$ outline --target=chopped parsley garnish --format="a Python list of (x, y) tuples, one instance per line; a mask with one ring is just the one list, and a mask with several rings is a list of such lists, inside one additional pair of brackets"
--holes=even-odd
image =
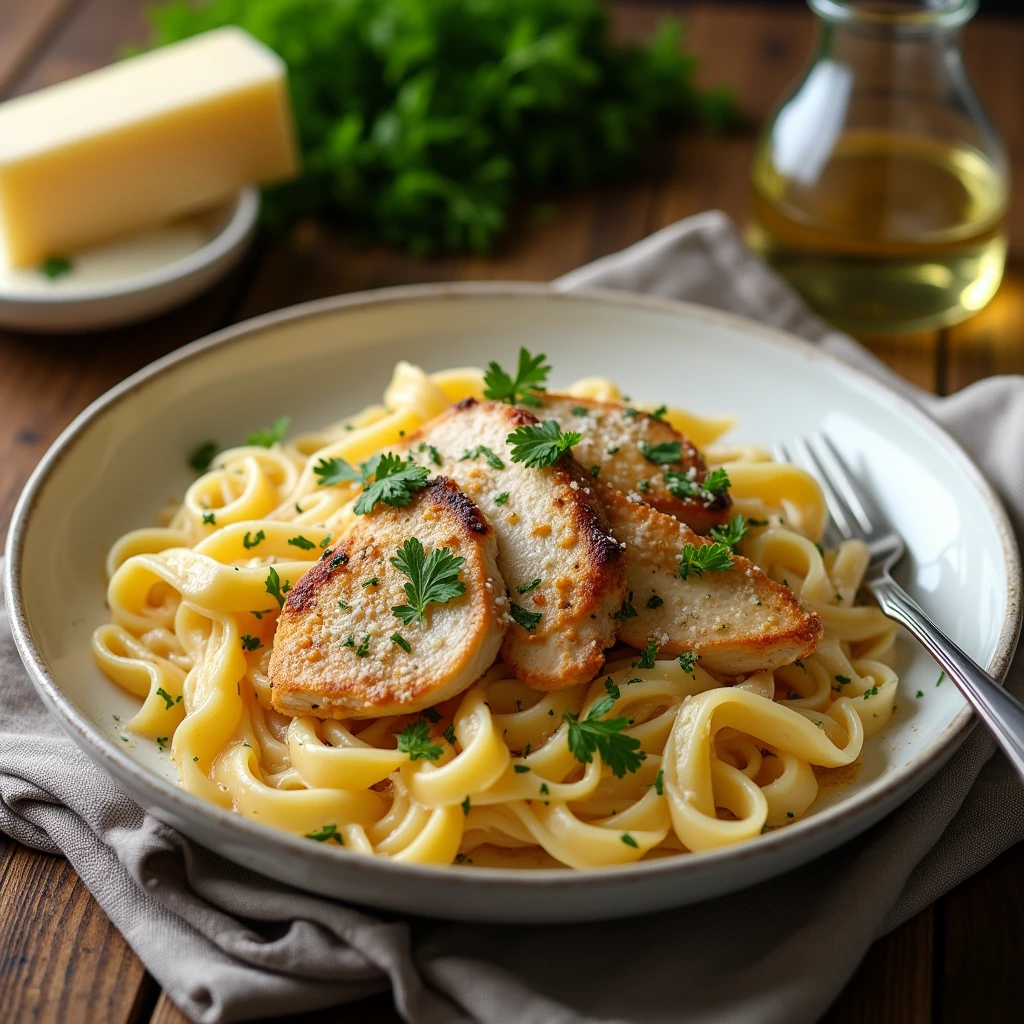
[(509, 492), (500, 492), (494, 499), (494, 503), (499, 506), (505, 505), (508, 500), (509, 496)]
[(378, 585), (379, 579), (376, 575), (364, 581), (361, 585), (364, 589), (365, 588)]
[(350, 634), (343, 643), (342, 646), (348, 648), (353, 648), (357, 645), (355, 645), (354, 635)]
[(510, 615), (515, 622), (528, 631), (533, 631), (539, 623), (542, 617), (542, 613), (538, 612), (531, 612), (520, 605), (510, 601)]
[(574, 415), (582, 417), (588, 416), (588, 410), (585, 406), (578, 405), (574, 406), (572, 411)]
[(590, 471), (592, 476), (596, 478), (599, 476), (601, 470), (601, 466), (597, 464), (592, 465)]
[(422, 717), (435, 724), (441, 721), (441, 715), (433, 708), (425, 708), (420, 713)]
[(711, 528), (710, 533), (713, 539), (735, 552), (738, 545), (749, 531), (743, 514), (736, 514), (728, 525), (723, 527), (716, 526)]
[(693, 675), (696, 657), (693, 652), (683, 652), (678, 658), (679, 665), (685, 674)]
[(524, 594), (530, 592), (538, 587), (542, 582), (541, 578), (536, 578), (529, 583), (517, 585), (516, 590), (518, 594)]
[(247, 633), (241, 635), (241, 645), (243, 650), (248, 651), (253, 651), (262, 647), (262, 641), (258, 638)]
[(851, 677), (846, 676), (837, 674), (834, 677), (836, 681), (840, 686), (850, 684), (852, 681)]
[(162, 687), (161, 687), (156, 690), (156, 694), (164, 699), (166, 706), (165, 710), (172, 708), (176, 702), (174, 698)]
[(635, 772), (647, 755), (640, 748), (640, 741), (634, 737), (625, 735), (623, 731), (629, 723), (625, 716), (600, 721), (601, 717), (612, 709), (615, 699), (609, 694), (597, 701), (592, 707), (586, 718), (581, 720), (566, 708), (563, 712), (563, 720), (569, 724), (568, 743), (570, 751), (578, 762), (585, 764), (591, 763), (596, 749), (604, 763), (608, 765), (616, 777), (621, 778), (628, 772)]
[(654, 419), (662, 421), (668, 410), (666, 405), (663, 404), (648, 414)]
[(577, 432), (562, 432), (555, 420), (546, 420), (539, 424), (530, 424), (521, 426), (508, 435), (506, 443), (512, 447), (511, 458), (514, 463), (523, 463), (530, 468), (544, 468), (552, 465), (564, 454), (571, 451), (572, 446), (580, 441), (582, 435)]
[(291, 583), (287, 580), (282, 587), (279, 575), (274, 567), (270, 567), (265, 583), (265, 591), (278, 602), (279, 608), (283, 608), (285, 600), (285, 596), (291, 588)]
[(645, 493), (649, 490), (650, 486), (650, 481), (647, 479), (643, 479), (638, 482), (637, 487), (640, 492)]
[(253, 536), (248, 530), (245, 534), (243, 540), (243, 547), (247, 550), (259, 545), (265, 538), (265, 532), (261, 529)]
[(655, 593), (653, 593), (646, 603), (646, 608), (652, 610), (661, 607), (664, 603), (663, 599)]
[(534, 392), (544, 392), (547, 378), (551, 368), (545, 361), (546, 355), (532, 356), (525, 347), (520, 347), (516, 375), (513, 379), (497, 362), (491, 361), (484, 375), (484, 398), (514, 404), (533, 406), (539, 405), (539, 399)]
[(331, 540), (332, 534), (327, 534), (319, 543), (319, 548), (323, 549), (327, 548)]
[(392, 643), (400, 647), (408, 653), (411, 653), (411, 646), (407, 640), (399, 634), (397, 633), (391, 635), (390, 640), (391, 638)]
[(216, 525), (215, 513), (210, 512), (204, 512), (202, 517), (203, 525)]
[(356, 650), (356, 655), (359, 657), (367, 657), (369, 653), (369, 646), (371, 638), (370, 634), (366, 634), (360, 642)]
[(210, 440), (196, 447), (189, 456), (188, 463), (191, 468), (198, 473), (203, 473), (208, 470), (213, 459), (217, 453), (218, 447), (217, 442)]
[(539, 791), (541, 795), (549, 795), (550, 791), (546, 783), (541, 783)]
[[(340, 553), (331, 558), (329, 565), (333, 569), (347, 563), (349, 559), (346, 553)], [(329, 553), (329, 549), (327, 550), (322, 557), (326, 557)]]
[(799, 692), (788, 692), (785, 699), (788, 700), (797, 700), (802, 699), (802, 695)]
[(748, 526), (755, 527), (765, 527), (769, 525), (769, 521), (766, 519), (757, 519), (748, 517), (747, 522)]
[(940, 686), (946, 676), (946, 672), (942, 671), (936, 683), (936, 687)]
[(654, 785), (656, 792), (659, 796), (663, 795), (663, 785), (664, 773), (662, 769), (659, 769), (655, 779)]
[(338, 600), (338, 608), (343, 611), (348, 610), (350, 607), (348, 603), (343, 600)]
[(916, 694), (916, 698), (921, 698), (924, 696), (923, 691), (919, 690), (918, 690)]
[(646, 646), (645, 650), (636, 666), (641, 669), (650, 669), (654, 668), (658, 650), (657, 644), (649, 641)]
[(703, 491), (712, 495), (719, 495), (725, 493), (731, 485), (727, 472), (724, 468), (719, 467), (713, 470), (706, 478), (701, 486)]
[(618, 453), (620, 449), (619, 446), (614, 446), (607, 449), (607, 455), (613, 456)]
[(45, 258), (39, 266), (39, 271), (49, 280), (55, 280), (70, 273), (73, 268), (73, 263), (68, 257), (57, 255), (52, 255)]
[(321, 842), (334, 841), (340, 845), (344, 845), (343, 837), (335, 823), (330, 823), (317, 830), (310, 833), (306, 834), (306, 838)]
[(705, 571), (725, 571), (734, 565), (730, 549), (719, 541), (705, 545), (686, 544), (679, 560), (679, 569), (676, 576), (685, 580), (691, 575), (701, 579)]
[(160, 750), (166, 750), (169, 738), (170, 737), (156, 737), (156, 742)]
[(281, 443), (287, 431), (291, 421), (290, 416), (282, 416), (270, 428), (259, 430), (249, 435), (246, 442), (249, 445), (270, 448), (276, 443)]
[(375, 480), (367, 485), (353, 508), (357, 515), (368, 514), (379, 502), (394, 507), (404, 507), (411, 502), (413, 493), (426, 486), (429, 475), (427, 468), (418, 466), (411, 460), (405, 461), (398, 455), (387, 453), (362, 465), (366, 476), (372, 474)]
[(613, 699), (617, 700), (620, 696), (620, 691), (618, 686), (614, 683), (613, 678), (609, 677), (605, 680), (604, 684), (606, 691)]
[(409, 755), (410, 762), (421, 759), (435, 761), (442, 755), (443, 749), (440, 745), (431, 742), (429, 723), (421, 719), (408, 725), (397, 737), (398, 751)]
[(454, 746), (456, 739), (454, 724), (450, 724), (443, 732), (442, 734), (448, 743)]
[(295, 546), (302, 550), (313, 550), (316, 546), (316, 544), (303, 536), (300, 535), (287, 540), (288, 545)]
[(515, 773), (520, 774), (526, 773), (531, 771), (531, 768), (529, 766), (516, 764), (512, 766)]
[(665, 441), (650, 445), (645, 442), (641, 441), (639, 447), (641, 454), (647, 461), (660, 465), (667, 465), (682, 460), (681, 443), (677, 441)]
[(863, 699), (866, 700), (872, 696), (877, 695), (878, 691), (878, 686), (876, 685), (866, 691), (863, 695)]
[(637, 409), (631, 407), (627, 407), (623, 409), (623, 415), (629, 418), (634, 418), (641, 414), (639, 412)]
[(406, 541), (391, 559), (391, 564), (409, 577), (409, 581), (404, 586), (408, 604), (392, 607), (393, 614), (405, 624), (424, 623), (426, 607), (432, 603), (444, 604), (464, 594), (466, 587), (458, 578), (464, 558), (454, 555), (449, 548), (436, 549), (426, 557), (422, 543), (414, 537)]
[(614, 613), (613, 618), (619, 621), (622, 621), (636, 617), (638, 613), (632, 604), (633, 596), (633, 591), (629, 591), (618, 612)]
[(458, 461), (464, 461), (475, 458), (484, 457), (487, 463), (491, 468), (500, 470), (505, 468), (505, 463), (487, 446), (479, 445), (472, 449), (466, 449)]
[(422, 442), (418, 446), (418, 451), (422, 453), (424, 452), (428, 453), (433, 464), (438, 467), (442, 466), (442, 461), (438, 450), (435, 446)]
[(724, 493), (731, 484), (725, 469), (719, 468), (712, 471), (703, 482), (698, 481), (692, 469), (688, 471), (664, 470), (664, 479), (666, 487), (677, 498), (699, 497), (707, 501)]
[(470, 798), (467, 794), (467, 796), (461, 805), (465, 817), (470, 813), (471, 805)]
[(622, 843), (635, 849), (639, 848), (635, 839), (628, 833), (624, 833), (620, 836)]

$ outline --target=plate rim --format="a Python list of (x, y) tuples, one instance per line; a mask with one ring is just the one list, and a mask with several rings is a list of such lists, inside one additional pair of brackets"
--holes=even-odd
[(257, 188), (248, 185), (234, 195), (230, 215), (221, 230), (200, 247), (166, 264), (141, 273), (115, 278), (111, 281), (67, 286), (58, 291), (21, 292), (0, 288), (0, 305), (23, 308), (71, 307), (114, 300), (137, 295), (187, 279), (213, 265), (244, 244), (256, 224), (260, 206), (260, 194)]
[(557, 885), (581, 892), (591, 888), (653, 881), (661, 877), (698, 871), (708, 863), (725, 867), (804, 844), (811, 848), (815, 837), (908, 789), (907, 800), (929, 776), (931, 765), (946, 762), (976, 722), (969, 704), (956, 713), (933, 741), (916, 756), (916, 763), (861, 793), (787, 827), (759, 837), (759, 841), (631, 864), (573, 871), (562, 868), (532, 869), (476, 867), (471, 871), (453, 871), (450, 865), (402, 864), (383, 858), (368, 858), (333, 849), (250, 820), (186, 792), (127, 756), (64, 694), (31, 636), (20, 583), (24, 542), (36, 502), (49, 475), (72, 449), (77, 437), (95, 419), (172, 367), (195, 359), (207, 352), (294, 321), (363, 307), (430, 300), (526, 299), (609, 304), (711, 323), (760, 336), (812, 360), (820, 360), (854, 378), (884, 404), (910, 417), (953, 457), (980, 494), (995, 525), (1007, 567), (1006, 611), (987, 670), (1002, 683), (1010, 666), (1021, 627), (1021, 560), (1013, 529), (999, 497), (959, 442), (919, 406), (884, 382), (795, 335), (736, 314), (681, 300), (594, 287), (565, 290), (549, 283), (476, 281), (405, 285), (324, 297), (262, 314), (201, 337), (149, 363), (94, 400), (60, 433), (32, 472), (16, 504), (8, 532), (4, 572), (5, 599), (17, 651), (42, 702), (80, 747), (118, 782), (126, 777), (155, 806), (210, 826), (240, 844), (262, 843), (336, 870), (342, 862), (352, 879), (393, 875), (411, 881), (446, 881), (482, 892), (495, 885), (536, 889)]

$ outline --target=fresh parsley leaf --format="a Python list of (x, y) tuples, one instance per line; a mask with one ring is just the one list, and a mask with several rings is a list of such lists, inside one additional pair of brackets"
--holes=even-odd
[(282, 416), (271, 427), (254, 432), (248, 436), (246, 441), (248, 445), (270, 448), (276, 443), (280, 443), (286, 434), (291, 421), (290, 416)]
[(408, 753), (410, 761), (415, 761), (420, 759), (435, 761), (442, 755), (444, 749), (441, 745), (431, 742), (430, 729), (427, 721), (421, 719), (410, 724), (399, 734), (397, 739), (399, 752)]
[(607, 713), (614, 704), (614, 698), (609, 694), (594, 704), (585, 719), (581, 720), (566, 708), (563, 713), (563, 720), (568, 723), (568, 743), (570, 751), (576, 760), (584, 764), (591, 763), (595, 750), (599, 753), (603, 762), (608, 765), (616, 777), (621, 778), (628, 772), (635, 772), (646, 757), (637, 738), (625, 735), (623, 731), (629, 722), (625, 716), (600, 721), (601, 716)]
[(360, 642), (356, 650), (356, 656), (361, 658), (369, 656), (369, 646), (371, 638), (370, 634), (366, 634)]
[(683, 652), (678, 658), (679, 665), (685, 674), (693, 675), (696, 657), (693, 652)]
[(592, 465), (590, 471), (592, 476), (596, 478), (600, 475), (601, 467), (598, 463), (594, 465)]
[(508, 500), (509, 496), (509, 492), (505, 491), (498, 494), (494, 499), (494, 503), (499, 506), (505, 505)]
[(863, 695), (863, 699), (866, 700), (873, 696), (877, 695), (879, 691), (877, 685), (867, 689)]
[[(429, 475), (427, 468), (418, 466), (411, 460), (405, 461), (398, 455), (387, 453), (371, 461), (374, 481), (366, 485), (354, 507), (356, 515), (367, 514), (380, 502), (393, 507), (404, 507), (411, 502), (413, 493), (426, 486)], [(370, 471), (370, 464), (364, 464), (364, 472), (368, 475)]]
[(291, 588), (291, 583), (286, 580), (282, 587), (279, 575), (274, 567), (270, 567), (265, 583), (265, 589), (268, 594), (273, 597), (278, 603), (279, 608), (283, 608), (285, 600), (285, 596)]
[(160, 750), (166, 750), (168, 745), (169, 737), (156, 737), (156, 742)]
[(432, 462), (436, 467), (440, 467), (442, 463), (439, 451), (435, 446), (422, 442), (418, 446), (418, 452), (423, 453), (428, 453)]
[(654, 785), (657, 795), (663, 795), (663, 787), (664, 773), (663, 769), (660, 768), (656, 776)]
[(323, 549), (327, 548), (331, 540), (331, 534), (327, 534), (319, 543), (319, 548)]
[(656, 609), (662, 606), (664, 603), (663, 599), (655, 593), (646, 601), (646, 608), (652, 610)]
[(442, 734), (448, 743), (454, 746), (456, 739), (454, 724), (450, 724), (443, 732)]
[(607, 677), (604, 684), (607, 694), (611, 696), (616, 701), (620, 696), (620, 690), (611, 677)]
[(542, 582), (541, 578), (537, 578), (526, 584), (521, 584), (516, 587), (517, 594), (524, 594), (532, 591), (538, 587)]
[(172, 708), (176, 702), (174, 698), (162, 687), (161, 687), (156, 690), (156, 694), (164, 699), (166, 705), (165, 710)]
[(705, 571), (726, 571), (734, 564), (730, 549), (719, 541), (705, 545), (686, 544), (679, 560), (679, 569), (676, 576), (685, 580), (691, 575), (701, 579)]
[(392, 607), (393, 614), (407, 625), (424, 622), (427, 606), (432, 603), (444, 604), (465, 593), (465, 585), (458, 577), (465, 558), (454, 555), (449, 548), (436, 549), (427, 556), (420, 541), (414, 537), (406, 541), (391, 559), (391, 564), (410, 578), (404, 586), (408, 604)]
[(541, 795), (549, 795), (550, 791), (546, 783), (541, 783), (539, 791)]
[(725, 493), (731, 485), (727, 472), (724, 468), (720, 467), (713, 470), (708, 475), (701, 485), (703, 491), (709, 494), (716, 496)]
[(210, 465), (218, 450), (217, 442), (211, 440), (204, 443), (195, 448), (191, 453), (188, 460), (189, 466), (198, 473), (204, 473), (209, 469)]
[(390, 638), (392, 643), (400, 647), (408, 653), (411, 653), (411, 646), (407, 640), (398, 633), (393, 633)]
[(633, 592), (629, 590), (622, 605), (618, 611), (614, 613), (613, 618), (620, 621), (637, 617), (638, 613), (632, 604), (633, 596)]
[(523, 463), (530, 468), (544, 468), (552, 465), (565, 453), (570, 452), (572, 446), (580, 441), (582, 435), (577, 432), (562, 432), (554, 420), (546, 420), (539, 424), (529, 424), (521, 426), (509, 435), (506, 442), (512, 449), (511, 458), (514, 463)]
[(470, 813), (471, 805), (470, 797), (468, 795), (462, 803), (461, 806), (465, 817)]
[(216, 520), (214, 512), (204, 512), (202, 517), (203, 525), (216, 525)]
[(841, 686), (850, 684), (852, 681), (851, 677), (843, 675), (838, 674), (834, 676), (837, 683)]
[(681, 460), (682, 456), (680, 441), (664, 441), (651, 445), (641, 440), (639, 447), (641, 454), (647, 461), (660, 465), (667, 465)]
[(724, 545), (734, 552), (739, 544), (749, 531), (743, 514), (736, 514), (728, 525), (723, 527), (716, 526), (711, 528), (710, 533), (714, 540)]
[(253, 537), (248, 530), (243, 537), (243, 547), (247, 550), (259, 545), (265, 538), (265, 532), (261, 529)]
[(52, 281), (68, 274), (73, 270), (73, 262), (67, 257), (56, 255), (52, 255), (45, 258), (39, 267), (40, 272), (47, 278)]
[(335, 823), (329, 823), (321, 828), (305, 835), (308, 838), (320, 842), (334, 841), (340, 845), (344, 845), (343, 837)]
[(260, 639), (249, 634), (246, 633), (241, 635), (241, 645), (244, 651), (254, 651), (263, 646)]
[(727, 490), (730, 484), (727, 473), (722, 467), (711, 472), (703, 482), (697, 481), (695, 471), (691, 466), (691, 470), (683, 471), (665, 469), (663, 474), (666, 487), (675, 497), (684, 498), (695, 497), (705, 501), (710, 501)]
[(536, 629), (542, 617), (542, 612), (531, 612), (515, 602), (510, 602), (510, 614), (513, 620), (525, 629), (531, 632)]
[(650, 669), (654, 668), (658, 651), (657, 645), (653, 642), (648, 641), (645, 650), (636, 666), (641, 669)]
[(421, 716), (433, 724), (436, 724), (441, 721), (442, 717), (440, 713), (436, 711), (436, 709), (427, 707), (420, 712)]
[(321, 458), (314, 467), (314, 472), (318, 479), (319, 486), (326, 487), (351, 482), (366, 483), (363, 473), (352, 466), (344, 459), (336, 457), (328, 459)]
[(491, 468), (500, 470), (505, 468), (505, 463), (487, 446), (479, 445), (472, 449), (466, 449), (458, 461), (464, 461), (479, 457), (484, 457), (487, 463)]
[(484, 396), (489, 399), (514, 404), (537, 406), (540, 402), (534, 393), (546, 390), (545, 383), (552, 367), (545, 363), (546, 355), (532, 356), (524, 346), (519, 351), (516, 375), (513, 379), (497, 362), (491, 361), (484, 375)]
[(663, 419), (668, 410), (666, 405), (662, 404), (648, 414), (655, 420), (663, 421)]
[(317, 545), (303, 536), (300, 535), (286, 540), (289, 545), (295, 546), (302, 550), (313, 550)]
[(378, 585), (379, 581), (378, 576), (374, 576), (364, 581), (361, 585), (364, 589), (367, 588)]
[(638, 850), (638, 844), (634, 838), (628, 833), (623, 833), (620, 837), (622, 842), (626, 845)]
[(513, 769), (516, 774), (521, 774), (529, 772), (533, 769), (526, 765), (514, 764)]

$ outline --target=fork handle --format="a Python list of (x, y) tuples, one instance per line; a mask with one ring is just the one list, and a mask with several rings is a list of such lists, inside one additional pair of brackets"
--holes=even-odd
[(887, 576), (864, 584), (878, 601), (881, 608), (888, 617), (902, 624), (929, 652), (962, 693), (994, 737), (1020, 776), (1024, 781), (1024, 705), (1009, 693), (939, 629), (909, 595), (891, 577)]

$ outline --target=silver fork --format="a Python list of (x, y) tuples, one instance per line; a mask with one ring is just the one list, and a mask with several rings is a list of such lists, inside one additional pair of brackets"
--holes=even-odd
[(885, 615), (903, 625), (927, 650), (959, 689), (992, 734), (1019, 774), (1024, 780), (1024, 706), (1004, 689), (936, 626), (912, 598), (895, 581), (889, 573), (905, 552), (904, 543), (863, 488), (857, 485), (838, 452), (825, 435), (816, 433), (811, 439), (797, 439), (792, 446), (797, 458), (782, 444), (775, 447), (775, 457), (781, 461), (802, 463), (816, 478), (822, 487), (831, 517), (827, 535), (831, 539), (857, 539), (866, 543), (870, 552), (870, 563), (864, 578), (864, 587), (874, 596)]

